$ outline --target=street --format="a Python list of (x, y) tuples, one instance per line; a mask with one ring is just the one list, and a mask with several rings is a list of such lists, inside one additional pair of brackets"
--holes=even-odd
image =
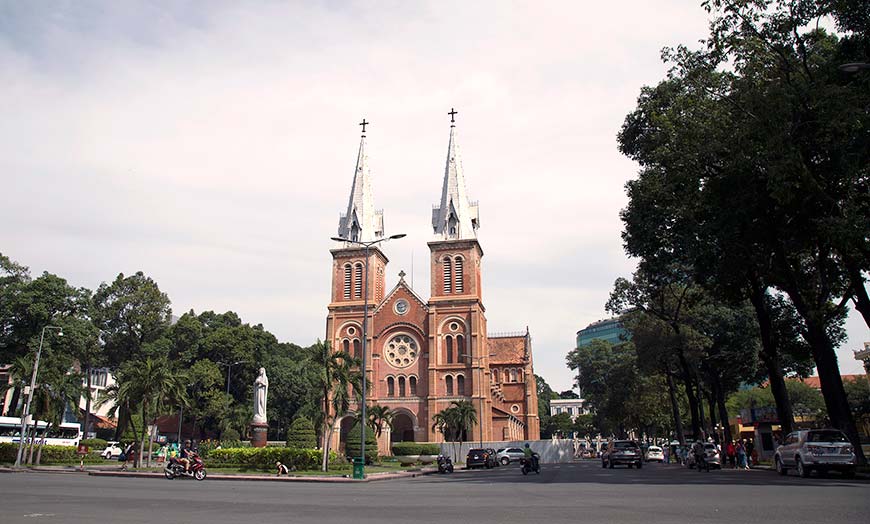
[(542, 474), (524, 477), (517, 466), (397, 480), (354, 484), (329, 484), (228, 481), (207, 481), (96, 477), (86, 475), (30, 472), (0, 475), (0, 491), (3, 495), (2, 522), (7, 524), (45, 521), (71, 523), (116, 522), (131, 523), (178, 522), (215, 523), (263, 522), (380, 524), (386, 522), (417, 523), (473, 522), (620, 523), (778, 522), (801, 523), (835, 522), (852, 523), (866, 522), (870, 508), (870, 481), (842, 479), (838, 477), (801, 479), (795, 476), (781, 477), (770, 471), (718, 471), (700, 473), (673, 465), (648, 464), (642, 469), (602, 469), (596, 460), (581, 463), (544, 465)]

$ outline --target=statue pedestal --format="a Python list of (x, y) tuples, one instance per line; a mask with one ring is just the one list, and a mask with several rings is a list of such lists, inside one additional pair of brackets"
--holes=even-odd
[(251, 446), (257, 448), (266, 447), (267, 441), (268, 424), (264, 423), (251, 423), (250, 427), (251, 431)]

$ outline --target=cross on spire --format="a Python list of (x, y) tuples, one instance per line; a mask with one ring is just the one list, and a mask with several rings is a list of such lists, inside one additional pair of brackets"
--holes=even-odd
[(370, 124), (368, 121), (367, 123), (364, 117), (363, 120), (361, 123), (358, 124), (362, 126), (362, 132), (364, 136), (366, 131), (365, 126)]
[(451, 123), (452, 125), (455, 124), (455, 120), (454, 116), (459, 113), (453, 108), (452, 107), (450, 112), (447, 114), (451, 116)]

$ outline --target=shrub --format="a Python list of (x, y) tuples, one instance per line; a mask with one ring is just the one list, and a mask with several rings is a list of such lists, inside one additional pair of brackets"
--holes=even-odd
[[(41, 464), (64, 463), (69, 463), (78, 462), (80, 458), (77, 453), (77, 448), (72, 446), (65, 446), (47, 445), (43, 447), (41, 459)], [(0, 443), (0, 463), (14, 463), (17, 455), (18, 448), (18, 444), (8, 443)], [(36, 456), (37, 450), (34, 450), (34, 459)]]
[[(212, 450), (209, 457), (209, 465), (217, 467), (232, 467), (270, 470), (274, 468), (275, 463), (279, 461), (291, 468), (295, 467), (298, 470), (308, 470), (320, 468), (322, 458), (322, 451), (313, 449), (294, 449), (283, 447), (249, 448), (224, 448)], [(338, 456), (334, 453), (330, 453), (330, 462), (335, 461)]]
[[(361, 452), (361, 431), (358, 423), (348, 433), (345, 453), (347, 457), (352, 458), (358, 457)], [(370, 464), (378, 457), (378, 448), (376, 438), (373, 431), (366, 431), (366, 464)]]
[(105, 449), (107, 445), (107, 441), (103, 439), (97, 438), (91, 439), (82, 439), (79, 444), (87, 446), (92, 451), (99, 451)]
[(221, 442), (227, 442), (240, 441), (241, 438), (239, 432), (231, 428), (227, 428), (221, 432)]
[(440, 455), (440, 446), (437, 444), (428, 443), (420, 444), (420, 453), (418, 454), (425, 455)]
[(407, 456), (418, 455), (422, 454), (421, 450), (422, 446), (416, 443), (412, 442), (399, 442), (392, 445), (392, 453), (397, 456)]
[(298, 417), (292, 423), (288, 431), (287, 442), (287, 447), (295, 449), (311, 449), (317, 446), (315, 430), (313, 423), (309, 419), (302, 417)]

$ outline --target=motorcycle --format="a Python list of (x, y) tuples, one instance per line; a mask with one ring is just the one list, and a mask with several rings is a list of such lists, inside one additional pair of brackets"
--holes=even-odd
[(706, 472), (710, 472), (710, 465), (705, 453), (700, 453), (695, 456), (694, 465), (697, 471), (700, 472), (703, 468)]
[(522, 458), (520, 461), (521, 463), (521, 468), (523, 475), (527, 475), (529, 472), (533, 471), (537, 474), (541, 473), (539, 458), (536, 453), (531, 459)]
[(184, 464), (179, 461), (179, 459), (174, 457), (170, 458), (164, 469), (164, 473), (167, 479), (171, 480), (177, 477), (189, 476), (199, 481), (206, 479), (206, 472), (203, 461), (198, 454), (191, 453), (188, 458), (190, 461), (188, 472), (185, 472)]
[(454, 467), (451, 458), (446, 456), (440, 455), (437, 458), (438, 469), (439, 473), (443, 474), (448, 473), (453, 473)]

